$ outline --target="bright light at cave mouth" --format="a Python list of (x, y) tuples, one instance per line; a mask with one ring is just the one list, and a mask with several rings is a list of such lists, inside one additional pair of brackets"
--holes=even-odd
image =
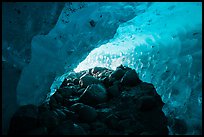
[[(75, 72), (79, 72), (85, 70), (96, 67), (105, 67), (109, 69), (115, 70), (116, 68), (117, 67), (122, 64), (128, 66), (135, 69), (137, 64), (130, 63), (132, 60), (133, 62), (136, 57), (137, 59), (137, 53), (138, 55), (141, 54), (142, 56), (142, 51), (139, 53), (135, 52), (135, 48), (140, 46), (141, 47), (145, 48), (150, 45), (147, 44), (145, 40), (148, 38), (149, 39), (152, 41), (155, 41), (154, 37), (151, 35), (141, 35), (141, 34), (138, 36), (133, 35), (129, 36), (123, 35), (111, 40), (111, 42), (105, 44), (100, 46), (100, 47), (93, 50), (92, 50), (86, 58), (86, 59), (81, 62), (74, 70)], [(130, 56), (131, 54), (131, 57), (127, 57)]]

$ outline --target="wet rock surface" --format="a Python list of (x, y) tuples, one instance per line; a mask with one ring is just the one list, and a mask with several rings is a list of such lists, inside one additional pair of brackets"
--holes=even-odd
[(14, 115), (10, 124), (9, 134), (55, 135), (101, 135), (99, 134), (108, 135), (163, 135), (168, 134), (167, 123), (167, 119), (162, 111), (162, 108), (164, 104), (152, 84), (141, 81), (138, 76), (135, 70), (120, 65), (115, 71), (100, 67), (96, 67), (92, 69), (74, 74), (76, 77), (67, 77), (62, 84), (50, 98), (50, 100), (39, 106), (29, 105), (21, 107)]

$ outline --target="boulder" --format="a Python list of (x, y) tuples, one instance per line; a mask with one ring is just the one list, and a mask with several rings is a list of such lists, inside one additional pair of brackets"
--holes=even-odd
[(103, 135), (108, 133), (107, 130), (108, 132), (108, 128), (105, 123), (97, 121), (95, 122), (94, 122), (90, 124), (91, 128), (91, 135)]
[(72, 104), (71, 109), (76, 112), (79, 116), (80, 123), (81, 122), (89, 123), (92, 122), (96, 119), (97, 115), (97, 114), (96, 110), (92, 107), (87, 105), (85, 105), (82, 103), (77, 103), (73, 105)]
[(119, 118), (115, 115), (114, 114), (110, 114), (105, 120), (106, 123), (108, 127), (113, 129), (117, 129), (118, 127)]
[(67, 86), (68, 83), (72, 83), (72, 80), (67, 78), (66, 77), (60, 86), (60, 88), (66, 86)]
[(56, 112), (60, 121), (65, 120), (67, 116), (66, 115), (62, 109), (59, 109), (57, 108), (53, 111)]
[(33, 129), (26, 132), (25, 135), (47, 135), (48, 133), (47, 128), (45, 127), (40, 127)]
[(54, 96), (51, 96), (49, 101), (49, 105), (51, 109), (56, 108), (59, 106), (59, 105)]
[(88, 86), (80, 97), (79, 100), (80, 101), (85, 104), (90, 105), (94, 105), (102, 103), (107, 101), (107, 97), (108, 98), (106, 90), (102, 85), (98, 84), (93, 84), (89, 86)]
[(121, 84), (124, 86), (137, 86), (140, 82), (141, 84), (141, 81), (138, 76), (135, 70), (131, 70), (127, 71), (124, 75), (121, 80)]
[(113, 86), (113, 81), (109, 81), (111, 80), (107, 77), (102, 78), (100, 79), (105, 87), (107, 88), (111, 86), (112, 84)]
[(143, 96), (139, 98), (139, 101), (138, 106), (141, 111), (147, 111), (155, 108), (156, 104), (156, 101), (154, 97), (150, 96)]
[(76, 113), (72, 111), (67, 109), (63, 109), (62, 111), (66, 114), (66, 118), (72, 121), (76, 121), (78, 118), (78, 114), (76, 114)]
[(74, 96), (80, 96), (85, 90), (85, 88), (80, 88), (82, 89), (77, 90), (74, 92), (73, 93)]
[(66, 121), (62, 123), (56, 128), (51, 133), (51, 135), (85, 135), (86, 133), (84, 129), (78, 125), (74, 123), (71, 121)]
[(77, 90), (75, 86), (65, 86), (67, 87), (59, 88), (57, 92), (58, 92), (65, 98), (67, 98), (73, 94), (73, 92), (77, 92), (75, 91)]
[(75, 78), (73, 81), (74, 85), (78, 85), (79, 83), (79, 79)]
[(100, 80), (99, 80), (96, 78), (88, 74), (86, 74), (82, 76), (79, 81), (80, 86), (85, 88), (90, 85), (93, 84), (100, 84), (101, 83)]
[(9, 130), (8, 134), (23, 134), (27, 132), (25, 131), (31, 130), (35, 128), (37, 128), (38, 114), (38, 107), (34, 105), (24, 105), (26, 106), (21, 106), (16, 112), (11, 119), (10, 124)]
[(78, 102), (79, 98), (70, 99), (66, 98), (64, 98), (63, 101), (62, 105), (65, 107), (69, 108), (70, 106)]
[(63, 101), (63, 97), (59, 92), (55, 92), (53, 96), (58, 103), (62, 103)]
[(123, 69), (119, 68), (116, 69), (116, 70), (111, 73), (109, 77), (111, 78), (109, 79), (113, 79), (120, 80), (122, 78), (125, 73), (125, 71)]
[(48, 129), (48, 133), (49, 132), (54, 129), (58, 124), (59, 126), (60, 120), (57, 114), (58, 113), (56, 113), (52, 111), (48, 111), (41, 113), (39, 116), (39, 122), (40, 126), (46, 127)]
[(107, 90), (108, 94), (110, 94), (111, 97), (118, 97), (121, 93), (119, 89), (118, 84), (114, 84), (114, 85), (108, 88)]
[(108, 108), (101, 108), (103, 109), (99, 109), (95, 110), (97, 111), (97, 117), (100, 121), (105, 122), (106, 118), (112, 113), (112, 109)]
[(91, 71), (92, 75), (93, 75), (99, 72), (100, 73), (105, 70), (108, 70), (106, 68), (102, 67), (94, 67)]
[(91, 127), (90, 128), (90, 124), (86, 123), (78, 123), (76, 124), (83, 128), (86, 132), (87, 133), (91, 132), (89, 131)]

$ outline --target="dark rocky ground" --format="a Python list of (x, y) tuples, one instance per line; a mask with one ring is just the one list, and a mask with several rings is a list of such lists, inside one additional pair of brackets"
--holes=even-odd
[(46, 135), (46, 134), (53, 135), (98, 135), (163, 135), (168, 134), (167, 123), (167, 119), (162, 111), (162, 108), (164, 104), (152, 84), (141, 81), (138, 76), (135, 70), (120, 65), (115, 71), (100, 67), (97, 67), (71, 75), (65, 79), (59, 89), (51, 96), (49, 100), (40, 106), (28, 105), (20, 107), (12, 118), (10, 125), (9, 134)]

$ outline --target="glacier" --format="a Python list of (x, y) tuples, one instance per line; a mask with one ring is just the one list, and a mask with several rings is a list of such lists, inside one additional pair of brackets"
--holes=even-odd
[(140, 79), (146, 82), (152, 83), (165, 104), (163, 110), (169, 121), (169, 127), (170, 135), (189, 134), (193, 135), (202, 134), (202, 37), (202, 2), (119, 2), (70, 2), (65, 4), (56, 24), (47, 34), (40, 34), (32, 36), (31, 47), (31, 58), (28, 64), (25, 65), (21, 60), (14, 58), (19, 66), (23, 66), (22, 72), (16, 89), (17, 103), (20, 105), (32, 104), (39, 105), (46, 99), (48, 94), (53, 94), (67, 75), (70, 75), (72, 71), (77, 72), (98, 66), (114, 69), (121, 64), (135, 69), (139, 74)]
[(75, 70), (76, 72), (96, 66), (105, 67), (114, 69), (121, 64), (136, 69), (141, 79), (147, 82), (153, 83), (165, 104), (163, 110), (168, 117), (173, 121), (179, 120), (183, 120), (183, 128), (186, 128), (186, 131), (174, 130), (173, 124), (169, 126), (170, 134), (200, 134), (202, 125), (202, 50), (202, 11), (201, 13), (202, 8), (201, 3), (169, 3), (154, 3), (147, 9), (145, 13), (141, 14), (130, 20), (120, 25), (113, 39), (110, 39), (109, 42), (92, 51), (83, 62), (80, 63)]

